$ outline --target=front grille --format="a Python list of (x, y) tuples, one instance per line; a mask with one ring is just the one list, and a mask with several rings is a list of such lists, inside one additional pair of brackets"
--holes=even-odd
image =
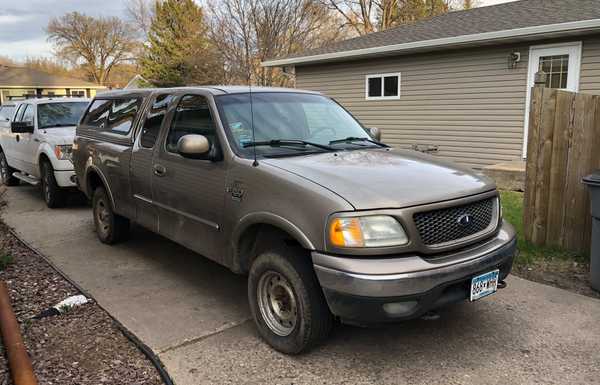
[[(415, 213), (413, 217), (415, 224), (424, 245), (432, 246), (460, 240), (467, 237), (483, 232), (490, 226), (494, 217), (495, 205), (497, 198), (494, 197), (476, 202), (448, 208), (423, 212)], [(469, 221), (465, 220), (465, 216), (469, 216)]]

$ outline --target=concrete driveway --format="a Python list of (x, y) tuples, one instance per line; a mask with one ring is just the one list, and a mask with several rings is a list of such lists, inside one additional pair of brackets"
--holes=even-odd
[(416, 320), (381, 329), (363, 329), (346, 326), (338, 326), (328, 343), (314, 351), (298, 357), (289, 357), (273, 351), (258, 338), (247, 309), (245, 279), (165, 239), (135, 227), (131, 240), (117, 246), (102, 245), (96, 239), (89, 209), (83, 205), (75, 205), (59, 210), (46, 209), (36, 189), (27, 186), (9, 188), (5, 196), (9, 204), (2, 212), (3, 219), (25, 239), (46, 255), (64, 272), (94, 296), (96, 300), (158, 354), (177, 384), (526, 384), (600, 384), (600, 301), (513, 277), (508, 279), (508, 288), (489, 298), (473, 304), (465, 303), (443, 311), (438, 321)]

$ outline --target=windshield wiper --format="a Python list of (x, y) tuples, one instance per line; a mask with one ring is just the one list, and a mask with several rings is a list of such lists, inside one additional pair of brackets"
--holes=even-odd
[(342, 143), (351, 143), (360, 141), (364, 141), (372, 143), (382, 147), (389, 147), (389, 146), (383, 143), (364, 137), (346, 137), (348, 138), (334, 140), (330, 141), (329, 144), (330, 145)]
[(264, 146), (278, 147), (285, 146), (310, 146), (318, 148), (329, 151), (335, 151), (334, 148), (327, 145), (312, 142), (301, 140), (275, 139), (274, 140), (264, 141), (259, 141), (244, 143), (243, 146), (245, 148), (249, 147)]

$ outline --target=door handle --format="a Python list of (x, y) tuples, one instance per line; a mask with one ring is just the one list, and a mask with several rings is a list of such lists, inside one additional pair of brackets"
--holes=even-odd
[(15, 138), (18, 143), (20, 140), (20, 135), (17, 134)]
[(166, 171), (167, 171), (165, 167), (159, 164), (155, 164), (153, 167), (153, 168), (154, 175), (161, 177), (166, 175)]

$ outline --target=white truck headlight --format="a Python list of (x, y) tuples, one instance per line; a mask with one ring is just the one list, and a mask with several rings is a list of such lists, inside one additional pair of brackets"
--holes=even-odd
[(54, 149), (55, 154), (58, 160), (67, 160), (72, 161), (72, 154), (73, 146), (71, 145), (56, 145)]
[(373, 216), (338, 218), (332, 219), (329, 224), (329, 234), (330, 242), (334, 247), (349, 248), (401, 246), (407, 244), (409, 240), (407, 234), (402, 226), (395, 218), (385, 215), (373, 215)]

